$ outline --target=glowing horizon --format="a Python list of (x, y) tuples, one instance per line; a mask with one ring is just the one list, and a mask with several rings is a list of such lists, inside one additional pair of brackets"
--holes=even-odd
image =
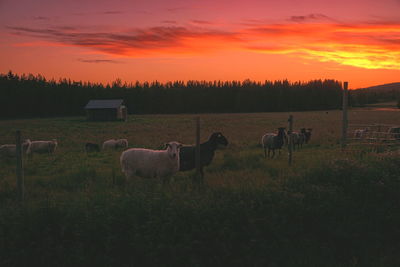
[[(28, 1), (13, 2), (7, 1), (0, 2), (1, 26), (0, 34), (2, 38), (0, 72), (4, 73), (10, 70), (18, 74), (27, 73), (39, 73), (47, 77), (107, 83), (119, 78), (127, 82), (139, 81), (208, 80), (296, 80), (332, 79), (350, 82), (350, 89), (400, 81), (400, 18), (394, 14), (400, 10), (400, 1), (383, 0), (388, 7), (376, 6), (372, 1), (356, 2), (365, 3), (363, 7), (347, 5), (345, 1), (338, 1), (335, 5), (319, 6), (316, 1), (308, 0), (294, 5), (305, 14), (293, 14), (292, 8), (285, 8), (294, 1), (284, 0), (280, 4), (252, 0), (248, 3), (235, 2), (232, 6), (226, 1), (215, 3), (206, 0), (202, 6), (198, 1), (138, 1), (134, 4), (124, 0), (116, 1), (117, 5), (111, 7), (107, 1), (98, 1), (99, 5), (94, 5), (92, 0), (77, 1), (69, 8), (62, 3), (55, 4), (48, 0), (40, 0), (43, 8), (34, 7), (30, 10), (20, 9), (23, 3), (29, 6)], [(346, 19), (336, 9), (349, 6), (345, 14), (353, 14), (352, 21)], [(273, 16), (266, 18), (259, 13), (268, 7), (274, 9)], [(375, 14), (364, 14), (367, 2)], [(160, 6), (149, 11), (151, 4)]]

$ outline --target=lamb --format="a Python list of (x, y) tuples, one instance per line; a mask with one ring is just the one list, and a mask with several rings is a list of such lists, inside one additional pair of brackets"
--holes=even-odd
[(54, 153), (58, 144), (57, 140), (55, 139), (54, 139), (50, 141), (32, 141), (30, 144), (26, 153), (29, 155), (33, 155), (33, 153), (46, 153), (50, 154)]
[(275, 155), (275, 149), (278, 149), (280, 154), (280, 150), (284, 144), (286, 136), (285, 129), (284, 127), (280, 127), (279, 129), (278, 127), (278, 134), (270, 133), (265, 134), (262, 138), (261, 142), (264, 150), (264, 157), (267, 157), (267, 148), (268, 150), (268, 157), (270, 156), (270, 152), (272, 149), (272, 159)]
[(179, 151), (182, 145), (178, 142), (173, 141), (166, 144), (166, 150), (154, 150), (142, 148), (133, 148), (125, 150), (120, 157), (120, 161), (122, 172), (124, 172), (127, 179), (131, 179), (136, 175), (145, 178), (161, 178), (165, 179), (179, 171)]
[(85, 149), (86, 153), (93, 152), (99, 152), (100, 150), (100, 148), (98, 144), (92, 143), (86, 143), (85, 145)]
[(128, 143), (127, 139), (111, 139), (104, 142), (102, 148), (104, 150), (109, 150), (107, 149), (115, 150), (119, 148), (126, 148), (128, 147)]
[[(225, 136), (223, 136), (221, 132), (214, 132), (205, 143), (200, 144), (200, 172), (203, 176), (203, 167), (208, 166), (212, 162), (215, 152), (219, 145), (228, 146), (228, 141)], [(180, 171), (186, 171), (191, 170), (195, 168), (195, 156), (196, 146), (183, 146), (180, 150)]]
[[(0, 156), (9, 157), (15, 157), (16, 155), (16, 145), (14, 144), (7, 144), (0, 146)], [(22, 144), (22, 152), (25, 154), (28, 149), (31, 142), (29, 139), (26, 139)]]

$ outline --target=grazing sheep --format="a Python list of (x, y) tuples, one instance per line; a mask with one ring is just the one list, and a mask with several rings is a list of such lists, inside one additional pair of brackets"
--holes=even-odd
[[(6, 144), (0, 146), (0, 156), (9, 157), (15, 157), (16, 155), (16, 145), (14, 144)], [(28, 149), (31, 142), (29, 139), (26, 139), (22, 144), (22, 152), (25, 153)]]
[(57, 140), (55, 139), (54, 139), (50, 141), (32, 141), (29, 146), (27, 152), (28, 155), (33, 155), (33, 153), (47, 153), (49, 154), (54, 153), (58, 144)]
[(179, 150), (182, 145), (177, 142), (170, 142), (166, 144), (166, 150), (155, 150), (140, 148), (133, 148), (126, 150), (121, 154), (120, 161), (122, 170), (125, 174), (127, 179), (133, 178), (134, 175), (146, 178), (166, 178), (178, 172), (179, 168)]
[(128, 147), (128, 143), (127, 139), (111, 139), (104, 142), (102, 148), (104, 150), (109, 150), (107, 149), (114, 150), (115, 150), (119, 148), (126, 148)]
[(267, 157), (267, 148), (268, 150), (268, 157), (270, 156), (270, 152), (272, 149), (272, 159), (275, 155), (275, 149), (278, 149), (280, 155), (280, 150), (284, 144), (286, 136), (285, 129), (284, 127), (280, 127), (279, 129), (278, 127), (278, 134), (270, 133), (268, 133), (263, 136), (261, 141), (264, 152), (264, 156)]
[[(227, 146), (228, 142), (225, 136), (223, 136), (221, 132), (214, 132), (209, 138), (206, 142), (200, 144), (200, 172), (203, 176), (203, 166), (207, 166), (211, 163), (214, 156), (215, 152), (219, 145)], [(196, 146), (183, 146), (180, 150), (180, 171), (186, 171), (191, 170), (195, 168), (195, 156)]]
[(93, 152), (99, 152), (100, 150), (100, 148), (98, 144), (92, 143), (86, 143), (85, 145), (85, 149), (86, 153)]
[(390, 137), (398, 140), (400, 139), (400, 127), (391, 127), (388, 131)]

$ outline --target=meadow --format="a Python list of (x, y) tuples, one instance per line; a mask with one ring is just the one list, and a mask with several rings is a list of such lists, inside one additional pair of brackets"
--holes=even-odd
[[(2, 160), (0, 171), (0, 266), (193, 266), (399, 266), (400, 232), (400, 154), (396, 151), (376, 153), (365, 149), (344, 152), (340, 150), (341, 110), (281, 113), (200, 114), (202, 143), (215, 131), (221, 131), (229, 141), (229, 147), (217, 150), (213, 163), (205, 169), (204, 186), (200, 187), (192, 183), (194, 171), (175, 174), (167, 186), (156, 180), (137, 179), (125, 182), (119, 164), (120, 151), (85, 154), (84, 147), (85, 142), (101, 143), (109, 138), (128, 138), (130, 147), (162, 148), (167, 141), (178, 141), (185, 144), (193, 144), (195, 140), (195, 123), (193, 114), (166, 115), (130, 115), (127, 122), (87, 122), (84, 117), (73, 117), (9, 120), (0, 121), (0, 144), (14, 143), (16, 129), (21, 130), (23, 138), (34, 140), (48, 140), (57, 138), (59, 145), (54, 155), (37, 155), (24, 161), (25, 185), (25, 202), (21, 205), (15, 199), (15, 160)], [(294, 129), (313, 128), (311, 142), (293, 154), (293, 165), (288, 167), (286, 148), (276, 159), (265, 159), (260, 145), (261, 136), (267, 132), (275, 132), (278, 127), (286, 127), (289, 114), (294, 115)], [(350, 109), (349, 115), (350, 122), (356, 124), (399, 124), (399, 112), (367, 109)]]

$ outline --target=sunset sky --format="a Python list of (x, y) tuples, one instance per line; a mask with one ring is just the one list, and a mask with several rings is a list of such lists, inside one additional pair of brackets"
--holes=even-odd
[(240, 80), (249, 79), (258, 81), (287, 79), (291, 81), (307, 81), (313, 79), (335, 79), (349, 82), (350, 89), (400, 81), (400, 0), (337, 0), (333, 1), (311, 0), (248, 0), (244, 1), (232, 0), (78, 0), (0, 0), (0, 73), (7, 72), (41, 74), (48, 78), (61, 78), (107, 83), (119, 78), (127, 82), (141, 81), (206, 80)]

